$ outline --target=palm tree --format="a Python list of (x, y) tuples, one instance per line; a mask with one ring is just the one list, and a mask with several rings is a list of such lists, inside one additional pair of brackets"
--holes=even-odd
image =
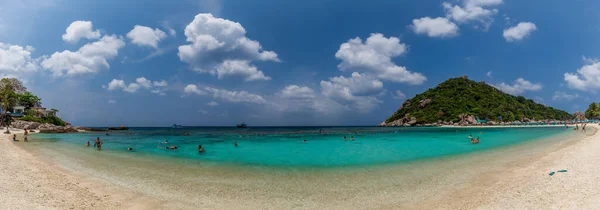
[(5, 126), (7, 130), (6, 130), (5, 134), (10, 134), (9, 126), (11, 125), (12, 121), (12, 116), (11, 116), (7, 113), (1, 113), (0, 116), (0, 125)]

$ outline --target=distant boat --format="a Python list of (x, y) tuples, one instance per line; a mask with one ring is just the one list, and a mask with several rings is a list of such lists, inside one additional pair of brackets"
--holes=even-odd
[(238, 123), (237, 128), (247, 128), (247, 124), (243, 123), (239, 124)]
[(181, 125), (174, 124), (170, 127), (175, 128), (183, 128), (183, 126)]

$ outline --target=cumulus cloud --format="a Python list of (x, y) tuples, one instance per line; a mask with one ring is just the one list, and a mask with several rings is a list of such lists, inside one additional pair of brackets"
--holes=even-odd
[(532, 32), (537, 30), (537, 28), (535, 24), (530, 22), (521, 22), (516, 26), (503, 30), (503, 36), (507, 42), (512, 42), (521, 40), (526, 37)]
[(486, 74), (487, 77), (492, 78), (492, 71), (488, 71)]
[(579, 95), (577, 94), (568, 94), (564, 92), (560, 91), (556, 91), (552, 99), (556, 101), (571, 101), (579, 97)]
[(372, 73), (376, 75), (379, 79), (416, 85), (421, 84), (426, 81), (426, 77), (419, 73), (409, 71), (404, 67), (394, 64), (391, 59), (405, 53), (407, 48), (405, 44), (401, 43), (399, 39), (395, 37), (386, 38), (381, 34), (376, 33), (371, 35), (364, 43), (359, 37), (352, 39), (341, 45), (335, 56), (343, 62), (337, 66), (341, 71), (359, 71)]
[(517, 78), (512, 85), (507, 84), (503, 82), (497, 85), (496, 86), (496, 87), (504, 92), (509, 94), (516, 95), (520, 94), (526, 91), (538, 91), (542, 89), (542, 84), (540, 83), (533, 83), (522, 78)]
[(214, 107), (219, 105), (220, 104), (214, 101), (212, 101), (206, 104), (209, 106), (210, 106)]
[(56, 52), (50, 56), (45, 56), (41, 64), (43, 68), (51, 71), (55, 77), (66, 75), (71, 76), (91, 73), (95, 73), (103, 69), (109, 69), (108, 60), (117, 56), (119, 49), (125, 46), (125, 42), (120, 38), (114, 35), (105, 36), (98, 41), (86, 44), (77, 51), (73, 52), (68, 50), (61, 52)]
[[(252, 40), (246, 37), (246, 29), (239, 23), (221, 18), (217, 18), (210, 14), (201, 13), (195, 16), (194, 20), (186, 26), (185, 31), (186, 40), (191, 44), (179, 46), (178, 53), (180, 60), (189, 64), (196, 71), (217, 75), (232, 76), (245, 76), (246, 81), (259, 80), (266, 80), (266, 76), (254, 66), (248, 64), (253, 61), (279, 61), (277, 54), (272, 51), (268, 51), (264, 50), (258, 41)], [(224, 72), (219, 75), (219, 71)]]
[(397, 90), (394, 94), (393, 98), (398, 99), (405, 99), (406, 97), (406, 95), (402, 92), (399, 90)]
[(133, 29), (129, 32), (128, 32), (126, 36), (131, 40), (131, 42), (139, 46), (149, 46), (154, 48), (158, 48), (158, 42), (165, 38), (166, 37), (166, 33), (159, 29), (158, 28), (154, 29), (145, 26), (135, 25)]
[(62, 39), (67, 42), (72, 43), (76, 43), (81, 39), (83, 38), (88, 39), (96, 39), (100, 38), (101, 35), (99, 30), (93, 30), (93, 25), (91, 21), (75, 21), (70, 24), (66, 30), (66, 33), (62, 35)]
[(231, 102), (241, 102), (259, 104), (264, 104), (267, 102), (266, 101), (262, 96), (255, 94), (248, 93), (247, 91), (231, 91), (227, 90), (208, 87), (205, 87), (204, 90), (210, 94), (212, 94), (213, 98), (217, 98), (223, 100)]
[(188, 94), (205, 95), (207, 93), (199, 89), (196, 85), (190, 84), (184, 88), (184, 93)]
[(270, 80), (272, 78), (265, 76), (263, 72), (258, 70), (255, 66), (251, 65), (248, 60), (227, 60), (222, 63), (218, 65), (213, 69), (210, 70), (210, 73), (217, 76), (220, 79), (231, 77), (240, 77), (247, 81)]
[(413, 24), (410, 26), (416, 34), (425, 34), (430, 37), (453, 37), (459, 35), (459, 29), (457, 25), (446, 18), (438, 17), (436, 18), (425, 17), (413, 20)]
[(503, 3), (503, 0), (462, 0), (462, 5), (454, 5), (445, 1), (442, 5), (446, 11), (446, 17), (460, 23), (478, 22), (483, 25), (485, 31), (490, 26), (493, 21), (493, 17), (498, 13), (497, 9), (493, 9), (489, 7), (491, 7), (499, 5)]
[(579, 69), (578, 69), (576, 73), (564, 73), (564, 79), (566, 83), (569, 88), (584, 91), (592, 92), (596, 92), (600, 87), (600, 62), (596, 60), (583, 58), (586, 64)]
[(342, 76), (331, 78), (327, 81), (320, 81), (322, 95), (335, 101), (351, 109), (363, 112), (368, 112), (381, 102), (376, 96), (381, 94), (384, 91), (382, 82), (367, 75), (361, 74), (354, 72), (351, 77), (345, 78), (347, 77)]
[(315, 94), (314, 90), (308, 87), (301, 87), (297, 85), (289, 85), (284, 88), (280, 93), (281, 96), (285, 98), (296, 99), (310, 99), (315, 98)]
[(13, 45), (2, 43), (0, 41), (0, 73), (7, 74), (17, 74), (38, 71), (39, 67), (37, 59), (32, 59), (31, 54), (35, 49), (30, 46), (23, 47), (18, 45)]
[(167, 86), (167, 81), (163, 80), (159, 82), (157, 81), (153, 81), (149, 80), (144, 77), (139, 77), (133, 82), (127, 85), (123, 80), (114, 79), (106, 86), (102, 86), (111, 91), (117, 90), (121, 90), (126, 92), (133, 93), (137, 92), (140, 88), (149, 89), (152, 93), (160, 95), (165, 95), (163, 87)]

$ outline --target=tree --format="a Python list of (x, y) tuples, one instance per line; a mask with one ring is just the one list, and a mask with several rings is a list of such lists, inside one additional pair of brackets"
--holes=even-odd
[(0, 89), (10, 88), (13, 92), (20, 94), (27, 92), (27, 90), (25, 86), (24, 86), (22, 82), (15, 78), (2, 78), (0, 81)]
[(38, 96), (34, 95), (30, 92), (26, 92), (22, 94), (18, 94), (19, 99), (19, 103), (27, 108), (31, 108), (35, 106), (36, 102), (41, 104), (41, 100)]
[(600, 113), (600, 107), (599, 103), (591, 103), (588, 108), (585, 112), (585, 117), (589, 119), (595, 119), (599, 117)]
[(5, 113), (1, 113), (0, 116), (0, 125), (5, 126), (6, 126), (6, 130), (7, 129), (5, 133), (8, 134), (10, 134), (9, 126), (10, 126), (12, 122), (12, 118), (9, 114)]
[[(2, 108), (3, 113), (6, 113), (8, 110), (13, 108), (17, 104), (18, 100), (18, 95), (15, 90), (19, 88), (12, 85), (22, 85), (18, 80), (14, 80), (7, 78), (2, 78), (0, 81), (0, 104)], [(16, 81), (18, 82), (13, 82)]]

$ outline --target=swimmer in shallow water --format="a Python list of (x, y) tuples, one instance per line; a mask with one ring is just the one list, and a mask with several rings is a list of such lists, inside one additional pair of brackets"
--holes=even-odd
[(306, 138), (305, 140), (304, 138), (303, 142), (307, 142)]
[(199, 153), (203, 153), (205, 151), (203, 147), (201, 146), (203, 145), (198, 145), (198, 149)]
[(179, 148), (176, 146), (170, 146), (166, 148), (169, 148), (167, 149), (174, 150)]
[(236, 142), (234, 142), (234, 147), (238, 147), (238, 143)]
[(354, 141), (354, 137), (352, 135), (351, 137), (351, 141)]
[(90, 145), (90, 141), (87, 141), (86, 143), (86, 147), (89, 147)]
[(126, 150), (131, 151), (134, 149), (130, 147)]
[(473, 139), (472, 135), (469, 135), (468, 137), (469, 139)]
[(345, 135), (344, 137), (344, 141), (348, 140), (347, 139)]

